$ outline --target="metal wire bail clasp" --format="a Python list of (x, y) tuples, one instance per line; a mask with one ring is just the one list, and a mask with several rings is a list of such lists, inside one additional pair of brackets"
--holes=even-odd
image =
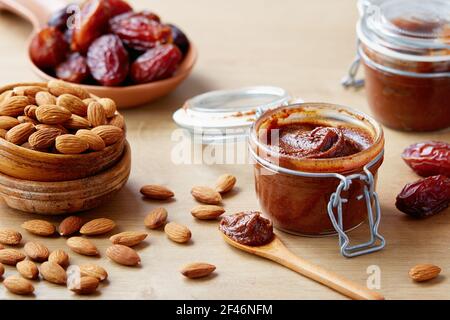
[[(378, 196), (375, 190), (375, 184), (373, 174), (368, 170), (371, 166), (378, 162), (383, 155), (383, 151), (380, 154), (363, 168), (364, 173), (353, 174), (348, 176), (338, 175), (335, 176), (341, 180), (335, 192), (332, 194), (328, 203), (328, 215), (339, 237), (340, 250), (342, 255), (349, 258), (381, 250), (386, 244), (384, 237), (379, 234), (378, 230), (380, 222), (381, 213)], [(342, 205), (349, 200), (341, 197), (341, 192), (349, 190), (352, 181), (356, 179), (364, 182), (363, 194), (359, 196), (357, 200), (366, 202), (369, 228), (370, 234), (370, 240), (364, 243), (350, 246), (350, 240), (344, 230), (343, 223), (343, 212)], [(375, 207), (375, 213), (373, 209)]]

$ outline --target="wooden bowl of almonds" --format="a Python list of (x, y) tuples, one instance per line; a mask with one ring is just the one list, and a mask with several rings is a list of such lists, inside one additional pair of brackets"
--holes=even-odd
[(125, 143), (124, 122), (123, 116), (118, 113), (114, 101), (107, 98), (100, 99), (88, 93), (85, 89), (57, 80), (46, 83), (21, 83), (8, 85), (0, 88), (0, 138), (0, 173), (21, 179), (40, 181), (64, 181), (78, 179), (91, 176), (112, 166), (119, 160), (123, 153)]

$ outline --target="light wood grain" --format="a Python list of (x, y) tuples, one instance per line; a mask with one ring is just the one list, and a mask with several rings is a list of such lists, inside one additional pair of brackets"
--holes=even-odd
[[(144, 231), (143, 218), (152, 209), (163, 204), (169, 211), (169, 220), (187, 225), (194, 235), (189, 245), (178, 245), (168, 240), (161, 230), (151, 231), (146, 244), (136, 247), (142, 259), (142, 267), (130, 269), (109, 262), (104, 255), (109, 243), (107, 236), (93, 239), (101, 253), (101, 258), (87, 258), (71, 253), (72, 264), (90, 261), (103, 265), (110, 274), (110, 282), (101, 286), (101, 293), (87, 299), (210, 299), (343, 299), (341, 295), (278, 265), (232, 248), (221, 239), (216, 222), (196, 221), (189, 212), (195, 203), (189, 192), (194, 184), (213, 185), (219, 175), (228, 172), (238, 177), (236, 192), (224, 199), (227, 213), (259, 208), (254, 191), (253, 169), (251, 165), (174, 165), (171, 160), (171, 150), (176, 144), (170, 137), (176, 126), (170, 117), (189, 97), (210, 90), (262, 84), (281, 86), (306, 101), (331, 102), (350, 106), (369, 113), (364, 91), (344, 90), (339, 83), (355, 53), (355, 27), (357, 12), (354, 0), (284, 0), (210, 1), (206, 0), (184, 1), (179, 0), (151, 1), (131, 1), (137, 9), (150, 6), (166, 20), (179, 24), (192, 37), (198, 48), (199, 60), (191, 76), (172, 94), (144, 108), (123, 111), (127, 122), (127, 134), (132, 150), (132, 172), (129, 182), (113, 201), (94, 211), (82, 214), (85, 218), (110, 217), (118, 223), (117, 232), (128, 230)], [(368, 266), (375, 265), (381, 269), (381, 293), (388, 299), (450, 299), (450, 210), (423, 221), (410, 220), (394, 208), (395, 197), (404, 184), (418, 178), (400, 159), (401, 149), (414, 142), (429, 139), (450, 141), (450, 131), (424, 134), (407, 134), (386, 129), (386, 157), (379, 173), (379, 192), (382, 210), (381, 232), (387, 239), (387, 247), (381, 252), (347, 260), (339, 254), (336, 237), (316, 238), (301, 238), (278, 232), (279, 236), (292, 252), (335, 272), (361, 285), (366, 283)], [(0, 12), (0, 80), (2, 84), (38, 80), (26, 64), (26, 40), (32, 26), (11, 15)], [(216, 276), (198, 281), (186, 280), (178, 271), (185, 263), (204, 260), (217, 266)], [(429, 283), (417, 284), (408, 279), (408, 269), (418, 263), (433, 263), (443, 268), (442, 275)], [(140, 186), (150, 183), (168, 185), (175, 193), (175, 200), (165, 203), (143, 200), (139, 194)], [(43, 282), (36, 282), (36, 299), (78, 299), (66, 289)], [(0, 209), (0, 226), (18, 228), (23, 221), (35, 216), (10, 210), (3, 204)], [(64, 238), (38, 239), (51, 249), (66, 248)], [(365, 239), (367, 230), (363, 226), (350, 234), (355, 241)], [(6, 292), (0, 283), (0, 299), (18, 298)], [(6, 276), (15, 274), (15, 269), (7, 267)], [(34, 236), (24, 233), (25, 240), (37, 240)], [(60, 218), (51, 218), (56, 225)]]

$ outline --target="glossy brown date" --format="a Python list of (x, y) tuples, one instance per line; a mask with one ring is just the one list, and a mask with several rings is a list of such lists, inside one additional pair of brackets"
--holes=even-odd
[(78, 53), (73, 53), (67, 58), (68, 59), (59, 65), (58, 65), (55, 71), (58, 78), (67, 81), (75, 83), (81, 83), (90, 77), (90, 72), (88, 67), (86, 58)]
[(435, 141), (428, 141), (414, 144), (405, 149), (402, 155), (403, 160), (419, 175), (425, 177), (441, 174), (450, 177), (450, 144), (445, 142)]
[(34, 36), (31, 42), (29, 50), (30, 56), (35, 65), (42, 69), (53, 68), (65, 59), (65, 57), (69, 50), (69, 47), (67, 43), (64, 39), (64, 34), (55, 27), (48, 27), (43, 29)]

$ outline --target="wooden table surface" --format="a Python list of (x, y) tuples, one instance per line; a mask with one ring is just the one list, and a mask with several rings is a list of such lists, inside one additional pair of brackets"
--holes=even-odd
[[(193, 219), (189, 210), (196, 204), (189, 192), (192, 185), (213, 184), (218, 175), (228, 172), (238, 177), (237, 191), (223, 200), (228, 213), (258, 208), (254, 190), (252, 166), (247, 164), (225, 165), (175, 165), (171, 159), (171, 151), (178, 141), (172, 141), (171, 135), (176, 126), (172, 120), (172, 114), (189, 97), (211, 90), (256, 85), (273, 85), (285, 88), (294, 95), (308, 101), (331, 102), (350, 106), (369, 113), (364, 91), (344, 90), (339, 83), (355, 53), (355, 25), (358, 15), (354, 0), (332, 0), (310, 1), (306, 0), (188, 1), (175, 0), (153, 1), (130, 1), (138, 9), (149, 6), (166, 20), (175, 22), (186, 31), (199, 50), (199, 60), (190, 78), (169, 96), (141, 108), (124, 111), (132, 153), (132, 172), (127, 185), (116, 197), (103, 207), (81, 214), (85, 218), (110, 217), (118, 223), (118, 230), (144, 230), (143, 219), (151, 209), (162, 205), (167, 208), (170, 220), (185, 224), (192, 230), (193, 238), (189, 245), (178, 245), (167, 239), (162, 230), (151, 231), (147, 244), (138, 247), (143, 266), (136, 268), (121, 267), (109, 261), (104, 255), (109, 243), (107, 236), (94, 239), (101, 252), (101, 258), (86, 258), (73, 253), (70, 258), (73, 264), (92, 261), (106, 267), (111, 279), (102, 286), (99, 294), (88, 298), (107, 299), (343, 299), (341, 295), (271, 262), (238, 251), (226, 245), (217, 232), (217, 222), (200, 222)], [(364, 285), (368, 277), (367, 268), (375, 264), (381, 271), (381, 292), (388, 299), (450, 299), (450, 210), (423, 221), (410, 220), (394, 208), (395, 197), (405, 183), (416, 180), (417, 176), (402, 162), (400, 155), (403, 148), (417, 141), (431, 139), (450, 141), (450, 131), (422, 134), (403, 133), (386, 129), (386, 157), (380, 172), (378, 189), (382, 211), (381, 232), (387, 240), (387, 247), (381, 252), (352, 259), (343, 258), (340, 254), (336, 237), (307, 238), (278, 233), (293, 252)], [(26, 63), (26, 40), (31, 30), (29, 23), (9, 13), (0, 12), (0, 84), (38, 80)], [(208, 279), (193, 281), (183, 278), (178, 271), (182, 265), (194, 261), (205, 261), (217, 265), (217, 273)], [(176, 200), (164, 203), (143, 200), (139, 193), (140, 186), (149, 183), (167, 185), (176, 192)], [(428, 283), (416, 284), (409, 279), (408, 270), (417, 263), (433, 263), (443, 268), (442, 276)], [(79, 299), (67, 289), (41, 280), (35, 283), (35, 299)], [(3, 203), (0, 209), (0, 226), (19, 229), (22, 222), (35, 216), (8, 209)], [(66, 248), (64, 238), (37, 238), (23, 231), (24, 241), (39, 240), (51, 249)], [(364, 226), (351, 233), (352, 238), (362, 240), (366, 234)], [(18, 298), (6, 292), (0, 283), (0, 299)], [(6, 276), (16, 273), (13, 267), (7, 267)], [(57, 224), (62, 218), (47, 218)]]

